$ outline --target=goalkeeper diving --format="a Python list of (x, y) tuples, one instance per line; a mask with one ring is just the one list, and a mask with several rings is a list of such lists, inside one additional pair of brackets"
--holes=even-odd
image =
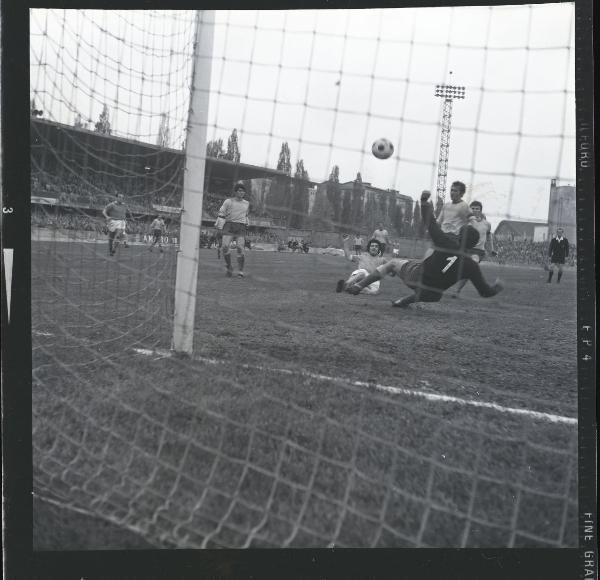
[(469, 225), (462, 226), (457, 234), (443, 232), (435, 218), (429, 192), (423, 192), (421, 199), (421, 216), (434, 244), (434, 252), (423, 260), (407, 259), (391, 259), (378, 266), (375, 271), (346, 287), (347, 292), (354, 295), (358, 294), (370, 285), (387, 275), (397, 275), (407, 286), (413, 290), (413, 294), (393, 301), (392, 306), (405, 307), (417, 302), (439, 302), (445, 290), (460, 280), (470, 280), (482, 297), (493, 297), (503, 289), (503, 284), (498, 278), (491, 287), (485, 280), (478, 263), (470, 257), (469, 250), (475, 246), (479, 239), (479, 233), (475, 228)]

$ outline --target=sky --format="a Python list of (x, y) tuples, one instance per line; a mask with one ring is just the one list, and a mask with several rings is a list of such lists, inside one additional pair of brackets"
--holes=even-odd
[[(424, 188), (436, 192), (443, 101), (434, 96), (435, 84), (448, 83), (466, 87), (466, 99), (453, 102), (447, 185), (458, 178), (468, 185), (466, 200), (479, 199), (492, 226), (505, 218), (546, 220), (551, 179), (557, 177), (560, 184), (575, 183), (574, 8), (573, 3), (520, 6), (271, 11), (217, 11), (215, 15), (207, 138), (225, 140), (237, 128), (242, 162), (275, 168), (282, 142), (289, 142), (293, 167), (300, 158), (313, 181), (326, 180), (334, 164), (340, 167), (340, 181), (353, 180), (358, 173), (375, 187), (395, 189), (416, 199)], [(195, 13), (191, 11), (107, 11), (33, 10), (31, 14), (31, 89), (37, 108), (44, 109), (44, 117), (72, 125), (77, 112), (94, 123), (106, 102), (115, 135), (155, 143), (162, 112), (168, 115), (173, 147), (180, 148), (185, 137), (191, 80)], [(380, 161), (371, 154), (371, 143), (384, 136), (396, 146), (393, 157)]]

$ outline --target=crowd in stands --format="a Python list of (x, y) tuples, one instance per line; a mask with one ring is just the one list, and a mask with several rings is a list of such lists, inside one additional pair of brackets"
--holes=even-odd
[[(91, 231), (106, 233), (106, 222), (101, 216), (89, 215), (83, 212), (70, 212), (60, 211), (54, 206), (41, 206), (34, 204), (31, 211), (31, 223), (33, 227), (50, 228), (58, 228), (68, 230)], [(548, 263), (548, 242), (533, 242), (529, 240), (504, 240), (495, 240), (494, 244), (499, 256), (493, 258), (488, 255), (487, 260), (494, 261), (500, 264), (521, 264), (542, 267)], [(275, 244), (280, 251), (304, 251), (311, 245), (309, 241), (302, 245), (303, 240), (285, 240), (281, 233), (268, 230), (249, 231), (246, 238), (250, 243), (251, 247), (258, 243)], [(153, 215), (149, 215), (146, 219), (128, 220), (127, 231), (132, 234), (150, 234), (150, 225)], [(200, 247), (212, 248), (217, 243), (216, 230), (202, 230), (200, 237)], [(177, 222), (167, 223), (165, 235), (178, 237), (179, 226)], [(571, 243), (567, 266), (575, 266), (577, 257), (576, 247)]]
[[(499, 255), (494, 260), (501, 264), (507, 263), (511, 263), (543, 266), (548, 263), (548, 255), (549, 241), (538, 242), (534, 242), (530, 240), (503, 240), (495, 239), (494, 246)], [(569, 256), (566, 263), (572, 266), (576, 264), (576, 247), (572, 244), (570, 244)]]
[[(153, 205), (181, 208), (181, 184), (176, 182), (166, 185), (153, 182), (147, 183), (144, 175), (118, 177), (112, 175), (82, 170), (79, 174), (76, 169), (59, 172), (45, 171), (33, 166), (31, 178), (31, 196), (57, 198), (59, 205), (100, 209), (113, 200), (117, 193), (123, 193), (126, 201), (132, 211), (141, 213), (153, 211)], [(212, 192), (205, 192), (203, 202), (203, 212), (215, 220), (226, 195)], [(254, 218), (273, 219), (268, 211), (258, 211), (251, 206), (249, 215)]]
[(31, 217), (31, 222), (32, 226), (48, 228), (47, 227), (71, 230), (88, 231), (96, 231), (100, 232), (105, 225), (104, 221), (84, 214), (71, 213), (67, 213), (48, 211), (32, 206)]
[[(31, 178), (31, 195), (57, 199), (59, 205), (99, 210), (114, 199), (116, 192), (125, 193), (127, 203), (132, 211), (147, 214), (145, 218), (128, 221), (128, 232), (135, 234), (148, 232), (150, 222), (154, 216), (153, 204), (174, 207), (180, 207), (180, 190), (176, 184), (172, 184), (169, 191), (163, 188), (151, 194), (146, 193), (144, 189), (144, 176), (117, 179), (109, 176), (89, 171), (83, 176), (73, 171), (58, 175), (53, 173), (41, 171), (34, 167)], [(517, 240), (495, 239), (495, 247), (499, 255), (492, 259), (500, 263), (511, 263), (544, 266), (548, 261), (548, 242), (535, 242), (528, 240)], [(55, 211), (41, 210), (34, 205), (32, 211), (32, 225), (40, 227), (58, 227), (71, 230), (92, 231), (102, 231), (105, 226), (104, 220), (100, 217), (89, 216), (83, 212)], [(288, 245), (287, 237), (279, 231), (262, 229), (255, 231), (249, 231), (247, 237), (251, 244), (262, 243), (276, 244), (282, 250), (299, 250), (300, 243), (296, 248)], [(215, 219), (224, 200), (224, 196), (206, 191), (204, 198), (204, 212)], [(207, 231), (201, 234), (201, 245), (208, 247), (214, 234)], [(567, 265), (574, 265), (576, 261), (576, 247), (571, 245)], [(257, 215), (251, 211), (251, 217), (268, 217), (268, 214)], [(171, 228), (174, 236), (178, 227), (174, 222)]]
[[(271, 244), (284, 244), (287, 248), (287, 244), (279, 234), (268, 230), (249, 230), (246, 235), (246, 241), (249, 242), (251, 247), (258, 243)], [(200, 236), (200, 248), (210, 248), (215, 246), (217, 242), (216, 230), (202, 230)]]
[(276, 243), (280, 239), (280, 235), (268, 230), (263, 231), (250, 232), (247, 237), (254, 243), (267, 243), (271, 244)]
[[(101, 216), (88, 215), (82, 212), (71, 212), (57, 211), (57, 208), (52, 206), (41, 206), (32, 205), (31, 216), (31, 225), (35, 227), (44, 228), (55, 228), (68, 230), (89, 231), (95, 231), (101, 233), (107, 233), (107, 227), (106, 220)], [(150, 226), (152, 215), (147, 218), (138, 220), (128, 220), (127, 227), (127, 232), (133, 234), (145, 234), (150, 233)], [(178, 226), (174, 224), (168, 224), (165, 230), (165, 235), (177, 235), (178, 231)]]
[[(56, 198), (61, 205), (81, 206), (91, 208), (101, 208), (114, 199), (115, 194), (119, 192), (123, 193), (130, 208), (134, 211), (151, 211), (153, 205), (167, 206), (177, 208), (181, 206), (181, 189), (175, 185), (149, 193), (146, 190), (143, 176), (124, 178), (118, 180), (92, 172), (86, 172), (85, 177), (76, 173), (68, 172), (59, 175), (52, 173), (33, 169), (31, 179), (31, 196)], [(218, 212), (226, 196), (205, 191), (203, 202), (204, 212), (211, 217), (217, 218)], [(249, 214), (253, 217), (270, 218), (268, 212), (255, 212), (251, 206)]]
[(145, 211), (150, 210), (153, 204), (180, 207), (180, 196), (175, 191), (174, 186), (168, 193), (163, 189), (157, 192), (149, 193), (145, 190), (144, 180), (143, 176), (132, 178), (122, 178), (117, 187), (117, 182), (100, 174), (88, 172), (83, 176), (71, 172), (59, 175), (52, 173), (33, 170), (31, 178), (31, 196), (50, 197), (57, 199), (60, 204), (67, 205), (83, 206), (91, 208), (101, 208), (111, 201), (118, 192), (124, 193), (128, 204), (132, 210)]

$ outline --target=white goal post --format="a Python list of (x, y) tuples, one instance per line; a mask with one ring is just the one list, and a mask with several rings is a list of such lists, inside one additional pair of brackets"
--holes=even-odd
[(212, 61), (215, 13), (213, 10), (197, 11), (196, 18), (196, 33), (194, 45), (192, 82), (185, 151), (185, 166), (180, 235), (180, 248), (177, 258), (177, 264), (172, 349), (177, 352), (191, 354), (193, 350), (193, 335), (194, 331), (200, 235), (205, 176), (206, 142)]

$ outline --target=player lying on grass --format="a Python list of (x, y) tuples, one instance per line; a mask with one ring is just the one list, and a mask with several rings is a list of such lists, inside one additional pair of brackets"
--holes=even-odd
[[(345, 258), (354, 263), (359, 267), (352, 272), (347, 280), (338, 280), (336, 287), (336, 292), (341, 292), (376, 271), (377, 267), (385, 264), (387, 260), (383, 256), (382, 245), (377, 239), (372, 239), (367, 242), (367, 254), (352, 254), (350, 250), (350, 237), (344, 234), (343, 241), (343, 246)], [(379, 279), (361, 289), (363, 293), (371, 295), (379, 293), (380, 287)]]
[(367, 286), (389, 274), (394, 274), (401, 278), (408, 287), (415, 291), (412, 295), (393, 301), (393, 306), (404, 307), (416, 302), (437, 302), (441, 299), (443, 292), (452, 286), (459, 280), (466, 279), (472, 282), (482, 297), (492, 297), (503, 289), (503, 284), (498, 278), (491, 287), (484, 279), (478, 263), (469, 257), (468, 250), (476, 245), (479, 239), (479, 234), (476, 229), (468, 225), (461, 227), (457, 235), (443, 232), (434, 217), (433, 206), (429, 200), (430, 194), (423, 192), (421, 199), (421, 207), (422, 221), (426, 226), (434, 244), (434, 251), (430, 256), (422, 260), (408, 259), (393, 259), (380, 266), (372, 273), (346, 289), (350, 294), (358, 294)]

